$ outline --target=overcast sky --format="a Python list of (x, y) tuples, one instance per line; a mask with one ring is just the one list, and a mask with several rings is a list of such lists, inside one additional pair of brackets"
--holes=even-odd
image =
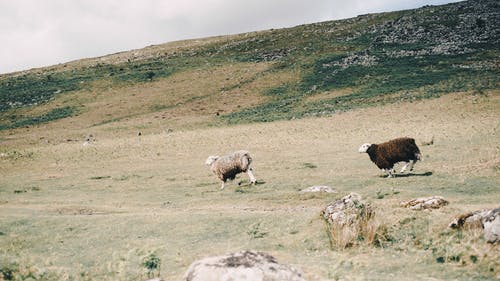
[(61, 63), (77, 59), (99, 56), (177, 40), (198, 38), (217, 35), (223, 35), (294, 26), (302, 24), (353, 17), (362, 14), (414, 8), (426, 5), (436, 5), (459, 1), (447, 0), (162, 0), (0, 0), (0, 74)]

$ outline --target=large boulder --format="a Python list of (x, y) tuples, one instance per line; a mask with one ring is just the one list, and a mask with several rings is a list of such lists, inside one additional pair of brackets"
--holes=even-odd
[(340, 199), (330, 203), (323, 211), (323, 215), (329, 226), (329, 231), (332, 244), (342, 248), (351, 246), (360, 237), (367, 238), (369, 224), (368, 221), (374, 216), (374, 212), (369, 204), (364, 202), (359, 194), (355, 193), (350, 193), (350, 194)]
[(440, 196), (432, 196), (430, 197), (424, 197), (412, 199), (408, 201), (400, 202), (400, 206), (414, 210), (435, 209), (439, 208), (448, 204), (449, 202), (442, 197)]
[(496, 208), (491, 211), (483, 220), (484, 233), (484, 237), (487, 241), (487, 242), (495, 244), (500, 242), (500, 208)]
[(297, 281), (305, 281), (300, 272), (293, 268), (283, 264), (279, 264), (273, 256), (262, 252), (246, 251), (242, 251), (222, 256), (209, 257), (193, 262), (185, 273), (183, 280), (188, 281), (280, 281), (284, 280)]
[(500, 208), (495, 208), (493, 209), (484, 209), (476, 211), (463, 214), (456, 217), (449, 225), (449, 227), (457, 229), (463, 229), (484, 228), (484, 238), (490, 243), (498, 243), (500, 240)]

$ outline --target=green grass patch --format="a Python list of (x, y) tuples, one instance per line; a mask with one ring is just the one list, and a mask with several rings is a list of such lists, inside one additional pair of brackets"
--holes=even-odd
[(15, 122), (4, 124), (0, 124), (0, 130), (12, 129), (29, 126), (41, 124), (56, 120), (61, 119), (72, 116), (76, 111), (73, 107), (66, 106), (68, 107), (56, 108), (44, 114), (37, 116), (32, 117), (28, 117), (21, 119), (13, 121)]

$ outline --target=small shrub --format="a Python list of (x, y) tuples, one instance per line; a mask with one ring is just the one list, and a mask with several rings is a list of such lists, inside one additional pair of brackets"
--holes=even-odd
[(1, 280), (14, 280), (14, 271), (11, 267), (7, 266), (4, 266), (0, 268), (0, 276), (2, 277)]
[(306, 162), (302, 164), (304, 168), (308, 168), (312, 169), (317, 168), (317, 165), (316, 165), (312, 163), (311, 163)]
[(148, 71), (146, 74), (146, 79), (150, 81), (152, 81), (154, 76), (155, 76), (155, 73), (152, 71)]
[(154, 277), (156, 271), (158, 277), (160, 273), (161, 260), (153, 253), (152, 253), (144, 259), (142, 266), (143, 264), (143, 266), (147, 271), (148, 278)]
[(247, 232), (248, 236), (249, 234), (251, 238), (253, 238), (257, 239), (265, 237), (268, 233), (260, 230), (260, 225), (261, 223), (259, 222), (252, 226), (252, 228), (248, 231)]

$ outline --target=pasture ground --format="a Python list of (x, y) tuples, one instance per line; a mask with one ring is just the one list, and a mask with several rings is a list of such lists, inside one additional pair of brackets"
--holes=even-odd
[[(160, 259), (162, 265), (150, 273), (168, 280), (179, 280), (191, 262), (201, 257), (249, 249), (268, 252), (281, 262), (299, 268), (308, 280), (487, 280), (500, 278), (499, 247), (486, 244), (480, 233), (473, 231), (456, 232), (446, 227), (454, 215), (483, 208), (500, 207), (500, 92), (496, 90), (482, 94), (460, 93), (446, 95), (439, 98), (360, 109), (325, 117), (230, 126), (203, 126), (186, 118), (187, 127), (178, 126), (172, 131), (144, 120), (141, 137), (137, 133), (141, 120), (111, 123), (91, 132), (86, 129), (66, 129), (62, 120), (33, 128), (0, 132), (0, 212), (0, 268), (23, 278), (71, 280), (145, 280), (148, 274), (143, 262), (152, 254)], [(356, 192), (373, 205), (381, 226), (379, 243), (375, 246), (364, 243), (349, 249), (331, 249), (321, 211), (328, 203), (349, 193)], [(386, 179), (365, 154), (358, 154), (357, 149), (364, 142), (380, 142), (399, 136), (415, 137), (425, 159), (417, 163), (413, 174)], [(203, 164), (208, 155), (227, 153), (237, 149), (248, 149), (252, 154), (259, 184), (249, 187), (246, 175), (241, 175), (224, 190), (219, 190), (220, 183)], [(451, 202), (442, 209), (418, 212), (399, 208), (399, 201), (430, 195), (441, 195)], [(302, 194), (298, 191), (312, 185), (330, 185), (339, 191), (335, 194)], [(83, 136), (92, 132), (97, 140), (90, 145), (83, 147)], [(433, 138), (433, 145), (422, 145)]]

